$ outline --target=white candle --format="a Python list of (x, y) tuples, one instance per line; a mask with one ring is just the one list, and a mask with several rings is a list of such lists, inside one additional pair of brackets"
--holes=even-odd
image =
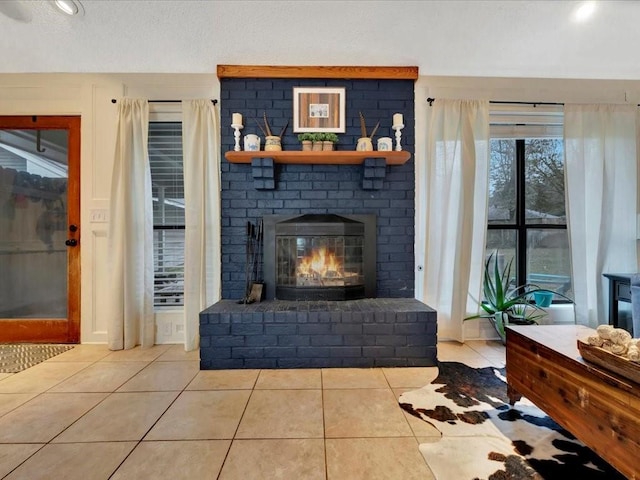
[(403, 125), (403, 114), (399, 113), (395, 113), (393, 116), (393, 126), (399, 126)]
[(233, 113), (232, 116), (232, 125), (242, 125), (242, 114), (240, 113)]

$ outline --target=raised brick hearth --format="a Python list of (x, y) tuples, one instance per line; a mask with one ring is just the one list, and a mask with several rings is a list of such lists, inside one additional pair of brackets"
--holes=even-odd
[(346, 367), (403, 366), (432, 366), (436, 364), (436, 311), (414, 299), (383, 299), (379, 298), (348, 301), (268, 301), (246, 305), (225, 299), (200, 313), (201, 349), (201, 369)]

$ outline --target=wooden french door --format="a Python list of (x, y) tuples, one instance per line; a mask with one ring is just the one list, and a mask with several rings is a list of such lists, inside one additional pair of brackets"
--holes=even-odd
[(31, 343), (79, 343), (80, 334), (80, 134), (81, 124), (79, 116), (0, 116), (0, 343), (18, 342)]

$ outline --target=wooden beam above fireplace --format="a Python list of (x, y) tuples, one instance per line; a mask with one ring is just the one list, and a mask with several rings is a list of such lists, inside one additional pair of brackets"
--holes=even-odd
[(217, 65), (217, 75), (219, 79), (228, 78), (328, 78), (355, 79), (379, 79), (418, 80), (418, 66), (387, 66), (383, 67), (375, 66), (279, 66), (257, 65)]

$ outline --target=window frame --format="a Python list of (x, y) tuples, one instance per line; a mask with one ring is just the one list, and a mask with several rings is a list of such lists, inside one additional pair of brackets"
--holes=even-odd
[[(568, 230), (566, 213), (564, 223), (539, 223), (527, 222), (526, 213), (526, 143), (528, 139), (561, 139), (564, 143), (563, 132), (564, 118), (562, 106), (549, 104), (514, 104), (492, 104), (490, 115), (490, 141), (508, 139), (515, 140), (515, 195), (516, 209), (514, 222), (491, 222), (487, 218), (487, 230), (508, 231), (515, 232), (515, 250), (514, 261), (516, 280), (516, 285), (527, 285), (527, 266), (528, 232), (534, 230)], [(555, 296), (552, 304), (561, 304), (570, 303), (568, 300)], [(569, 271), (572, 286), (573, 280)], [(565, 197), (565, 213), (566, 211), (566, 195)]]
[[(151, 125), (157, 123), (171, 123), (182, 124), (181, 104), (153, 104), (149, 103), (149, 130), (151, 129)], [(154, 267), (154, 285), (153, 289), (154, 307), (155, 312), (184, 311), (184, 287), (180, 296), (182, 300), (178, 303), (172, 303), (164, 305), (156, 303), (156, 272)], [(186, 231), (186, 225), (157, 225), (154, 218), (153, 228), (154, 234), (158, 231), (164, 231), (181, 230)], [(154, 265), (157, 254), (154, 240)], [(184, 279), (184, 269), (182, 275)], [(184, 162), (183, 164), (183, 172), (184, 170)]]

